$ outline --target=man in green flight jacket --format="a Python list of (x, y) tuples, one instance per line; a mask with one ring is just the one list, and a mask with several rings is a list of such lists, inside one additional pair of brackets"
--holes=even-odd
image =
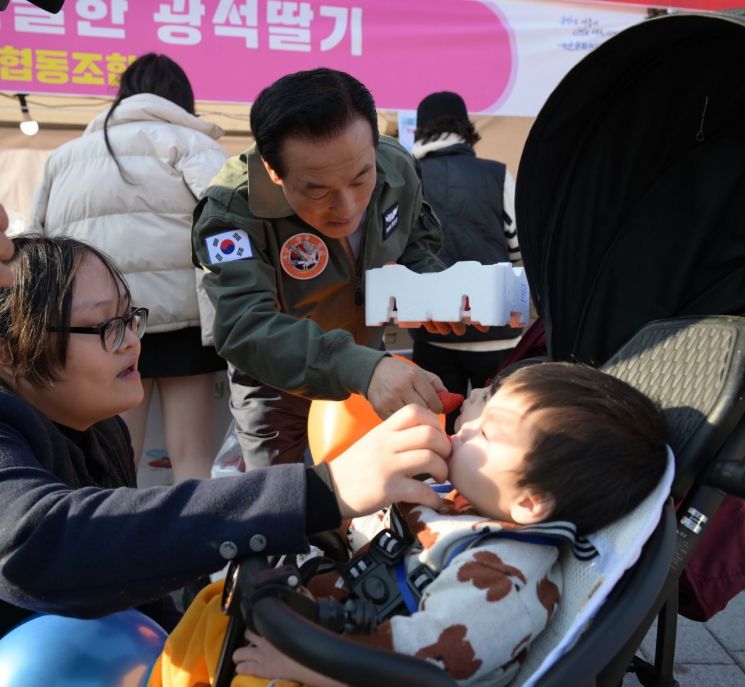
[[(382, 328), (365, 326), (364, 305), (365, 270), (396, 261), (419, 273), (445, 269), (436, 255), (441, 243), (441, 226), (423, 198), (413, 158), (394, 140), (379, 136), (374, 100), (366, 87), (347, 73), (322, 68), (286, 75), (261, 92), (251, 110), (251, 126), (257, 145), (227, 161), (196, 208), (192, 238), (195, 263), (205, 268), (204, 287), (215, 307), (214, 338), (218, 352), (230, 362), (231, 405), (247, 469), (276, 463), (301, 461), (307, 444), (307, 416), (311, 398), (344, 399), (351, 393), (363, 394), (383, 419), (410, 402), (442, 412), (436, 391), (445, 389), (438, 377), (387, 355), (381, 348)], [(465, 330), (461, 324), (426, 323), (435, 331)]]

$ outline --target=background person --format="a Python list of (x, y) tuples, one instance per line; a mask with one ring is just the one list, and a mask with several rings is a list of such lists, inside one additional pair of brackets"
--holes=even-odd
[[(445, 91), (430, 94), (421, 101), (417, 109), (417, 125), (412, 153), (420, 165), (424, 198), (437, 214), (443, 229), (443, 245), (438, 257), (448, 266), (460, 261), (472, 260), (485, 265), (503, 262), (521, 263), (514, 209), (514, 182), (504, 163), (478, 158), (473, 147), (481, 138), (468, 118), (465, 102), (457, 93)], [(506, 327), (489, 327), (485, 332), (472, 326), (461, 336), (433, 332), (420, 328), (412, 331), (414, 361), (423, 368), (437, 374), (449, 391), (466, 395), (469, 388), (483, 387), (504, 362), (521, 335), (522, 330)], [(457, 413), (451, 413), (447, 419), (447, 431), (452, 433)]]
[(4, 286), (8, 286), (12, 284), (13, 274), (9, 267), (2, 262), (10, 260), (13, 254), (13, 245), (11, 240), (5, 234), (9, 224), (7, 214), (1, 203), (0, 206), (0, 287)]
[[(216, 309), (214, 332), (217, 351), (230, 362), (231, 405), (245, 461), (249, 467), (302, 460), (307, 443), (307, 415), (311, 398), (343, 399), (353, 392), (363, 394), (383, 419), (410, 402), (442, 412), (436, 391), (444, 389), (438, 377), (388, 356), (380, 349), (382, 327), (365, 327), (364, 298), (364, 270), (396, 261), (417, 272), (439, 271), (444, 265), (435, 257), (442, 233), (428, 205), (422, 202), (421, 187), (412, 158), (396, 141), (378, 135), (376, 107), (368, 89), (349, 74), (323, 68), (286, 75), (261, 92), (251, 109), (251, 128), (257, 144), (244, 154), (229, 159), (196, 208), (192, 243), (196, 258), (207, 272), (203, 283)], [(452, 331), (445, 322), (437, 330)]]
[(16, 254), (10, 264), (16, 278), (12, 287), (0, 288), (0, 627), (0, 636), (33, 612), (95, 617), (138, 606), (168, 629), (175, 623), (168, 593), (223, 567), (228, 559), (259, 553), (270, 554), (307, 549), (306, 535), (340, 526), (340, 517), (371, 512), (394, 499), (437, 504), (440, 497), (411, 475), (430, 473), (443, 480), (450, 446), (433, 413), (421, 408), (407, 407), (369, 434), (327, 468), (289, 465), (218, 480), (187, 480), (171, 487), (135, 488), (135, 470), (126, 426), (116, 414), (139, 403), (143, 395), (137, 366), (145, 314), (134, 307), (122, 275), (108, 256), (72, 238), (15, 238)]
[(191, 215), (197, 200), (228, 156), (217, 142), (223, 130), (195, 116), (193, 91), (185, 72), (168, 56), (151, 53), (139, 57), (122, 74), (118, 93), (111, 108), (90, 123), (82, 137), (60, 147), (50, 157), (32, 207), (31, 229), (49, 236), (68, 235), (93, 244), (112, 256), (125, 274), (138, 304), (149, 308), (149, 332), (143, 341), (140, 368), (145, 394), (143, 403), (125, 413), (138, 462), (143, 449), (148, 409), (156, 384), (161, 401), (166, 447), (176, 481), (192, 477), (208, 478), (214, 456), (212, 430), (214, 372), (226, 367), (212, 347), (203, 347), (196, 290), (196, 274), (190, 254)]

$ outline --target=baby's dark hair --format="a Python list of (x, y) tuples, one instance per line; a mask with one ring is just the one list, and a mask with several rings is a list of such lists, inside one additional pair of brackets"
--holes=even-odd
[(556, 503), (550, 519), (572, 521), (580, 534), (595, 531), (626, 515), (650, 493), (659, 482), (666, 468), (666, 424), (662, 412), (652, 400), (623, 381), (591, 367), (568, 363), (540, 363), (519, 368), (501, 380), (501, 385), (526, 396), (536, 431), (535, 443), (524, 459), (525, 470), (518, 484), (541, 493), (551, 493)]

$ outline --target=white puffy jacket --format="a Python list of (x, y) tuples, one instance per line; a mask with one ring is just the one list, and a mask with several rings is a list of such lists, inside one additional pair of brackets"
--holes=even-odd
[(123, 179), (105, 145), (103, 131), (105, 112), (91, 122), (82, 136), (61, 146), (49, 157), (41, 186), (37, 189), (32, 206), (30, 230), (49, 236), (65, 235), (90, 243), (113, 257), (125, 276), (132, 292), (134, 304), (150, 308), (148, 332), (175, 330), (200, 324), (196, 290), (196, 271), (191, 261), (191, 216), (197, 200), (228, 156), (216, 141), (224, 132), (220, 127), (202, 120), (164, 98), (146, 93), (128, 97), (119, 104), (108, 122), (109, 141), (131, 185)]

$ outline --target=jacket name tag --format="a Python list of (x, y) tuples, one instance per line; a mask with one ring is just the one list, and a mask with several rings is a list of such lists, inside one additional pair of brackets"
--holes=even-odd
[(245, 259), (253, 257), (250, 241), (246, 232), (240, 229), (232, 229), (207, 237), (205, 240), (206, 247), (208, 252), (209, 264), (218, 264), (231, 261)]
[(383, 212), (383, 240), (385, 240), (394, 232), (398, 225), (399, 221), (399, 204), (396, 203)]

